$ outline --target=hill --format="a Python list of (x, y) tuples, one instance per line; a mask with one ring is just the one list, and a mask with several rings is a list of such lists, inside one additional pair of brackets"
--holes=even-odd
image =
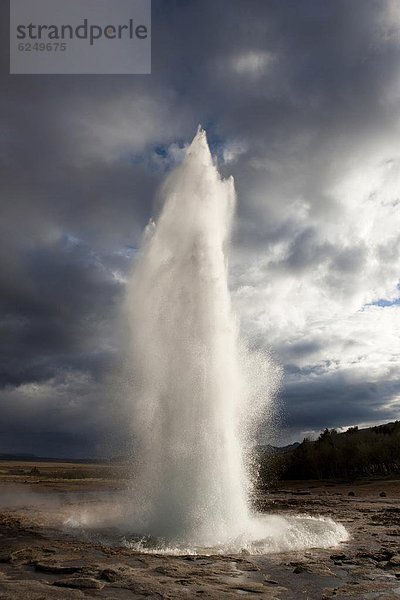
[(261, 482), (265, 483), (274, 478), (280, 477), (286, 479), (354, 479), (363, 477), (396, 475), (400, 474), (400, 421), (363, 429), (352, 427), (341, 434), (334, 429), (325, 429), (316, 441), (306, 438), (293, 449), (283, 453), (265, 451), (261, 456), (260, 476)]

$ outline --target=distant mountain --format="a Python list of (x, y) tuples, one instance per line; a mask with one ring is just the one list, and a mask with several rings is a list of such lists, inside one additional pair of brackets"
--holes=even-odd
[(32, 454), (20, 453), (12, 454), (4, 453), (0, 453), (0, 460), (36, 460), (39, 458)]
[(258, 445), (256, 446), (256, 450), (260, 453), (266, 453), (270, 454), (285, 453), (290, 452), (296, 449), (300, 444), (299, 442), (295, 442), (295, 443), (281, 447), (278, 447), (267, 444), (265, 445)]
[(0, 453), (0, 460), (7, 461), (15, 461), (38, 462), (46, 462), (63, 463), (65, 462), (89, 464), (100, 464), (107, 463), (111, 462), (110, 459), (86, 458), (70, 458), (66, 457), (62, 458), (48, 457), (41, 457), (33, 454), (27, 453)]

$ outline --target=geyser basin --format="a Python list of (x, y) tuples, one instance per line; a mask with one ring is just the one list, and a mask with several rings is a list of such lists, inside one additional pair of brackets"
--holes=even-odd
[(124, 538), (123, 544), (136, 551), (179, 555), (186, 554), (202, 555), (225, 554), (240, 554), (244, 552), (251, 554), (266, 554), (317, 548), (327, 548), (336, 546), (343, 541), (347, 541), (349, 537), (344, 527), (329, 518), (313, 517), (306, 515), (284, 517), (277, 515), (255, 515), (249, 522), (249, 529), (236, 538), (227, 539), (211, 546), (201, 545), (195, 545), (189, 541), (141, 537), (133, 536)]
[(250, 510), (251, 479), (249, 475), (249, 448), (257, 425), (271, 413), (271, 402), (281, 374), (264, 353), (249, 351), (239, 335), (238, 321), (232, 310), (227, 275), (227, 251), (235, 202), (234, 179), (222, 180), (210, 154), (204, 130), (199, 129), (182, 163), (168, 177), (161, 191), (162, 207), (156, 223), (152, 220), (146, 230), (140, 253), (129, 281), (125, 316), (130, 328), (128, 390), (132, 405), (135, 447), (135, 465), (130, 497), (119, 527), (128, 533), (141, 534), (159, 552), (161, 538), (166, 548), (225, 548), (230, 551), (243, 548), (283, 549), (333, 545), (346, 538), (345, 529), (329, 520), (308, 518), (254, 517)]
[[(219, 542), (215, 541), (211, 544), (200, 544), (191, 539), (174, 537), (167, 538), (133, 533), (128, 524), (124, 524), (121, 517), (128, 508), (125, 500), (118, 504), (91, 506), (89, 510), (77, 509), (73, 517), (68, 518), (64, 523), (65, 531), (85, 540), (107, 545), (127, 547), (137, 552), (173, 555), (197, 555), (240, 554), (244, 552), (251, 554), (267, 554), (318, 548), (326, 548), (333, 547), (349, 539), (346, 529), (329, 518), (304, 515), (296, 515), (254, 514), (247, 523), (247, 530), (243, 530), (240, 536), (227, 537)], [(108, 518), (103, 518), (106, 513)], [(120, 526), (115, 526), (118, 521)]]

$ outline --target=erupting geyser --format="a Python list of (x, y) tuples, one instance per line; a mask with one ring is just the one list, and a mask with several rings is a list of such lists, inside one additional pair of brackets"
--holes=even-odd
[(246, 448), (260, 414), (266, 414), (280, 375), (263, 354), (249, 352), (240, 340), (237, 320), (232, 310), (227, 277), (227, 249), (235, 203), (234, 179), (222, 180), (213, 162), (204, 131), (199, 129), (182, 164), (169, 176), (162, 190), (162, 207), (156, 223), (151, 221), (146, 230), (141, 250), (129, 282), (126, 309), (131, 332), (132, 398), (135, 441), (135, 475), (132, 485), (131, 507), (126, 514), (126, 529), (164, 541), (169, 546), (191, 548), (213, 546), (234, 548), (251, 547), (260, 550), (335, 544), (346, 535), (345, 529), (328, 520), (306, 518), (258, 517), (251, 514), (249, 499), (251, 489)]
[(163, 190), (164, 204), (156, 226), (153, 222), (148, 226), (142, 251), (131, 280), (129, 296), (129, 310), (132, 333), (136, 381), (134, 402), (137, 449), (143, 468), (138, 483), (143, 494), (144, 516), (149, 533), (161, 535), (189, 537), (201, 541), (219, 540), (240, 531), (248, 518), (248, 482), (241, 445), (241, 422), (240, 399), (245, 393), (239, 358), (237, 323), (232, 312), (227, 282), (227, 263), (226, 252), (235, 200), (233, 180), (221, 180), (212, 160), (204, 131), (199, 130), (188, 151), (185, 161), (168, 179)]

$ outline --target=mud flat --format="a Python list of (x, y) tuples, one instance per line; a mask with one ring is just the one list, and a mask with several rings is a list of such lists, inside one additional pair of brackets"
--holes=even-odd
[(104, 598), (112, 600), (151, 598), (236, 598), (242, 596), (286, 600), (344, 598), (386, 600), (400, 598), (400, 480), (359, 482), (351, 485), (315, 482), (282, 482), (260, 496), (259, 504), (262, 510), (285, 515), (306, 514), (328, 516), (344, 524), (352, 536), (350, 540), (333, 549), (263, 555), (195, 555), (174, 556), (141, 553), (130, 548), (105, 542), (108, 538), (101, 535), (85, 535), (66, 526), (69, 517), (77, 512), (107, 510), (114, 495), (124, 489), (124, 468), (66, 463), (28, 463), (2, 462), (0, 466), (0, 599), (25, 600)]

